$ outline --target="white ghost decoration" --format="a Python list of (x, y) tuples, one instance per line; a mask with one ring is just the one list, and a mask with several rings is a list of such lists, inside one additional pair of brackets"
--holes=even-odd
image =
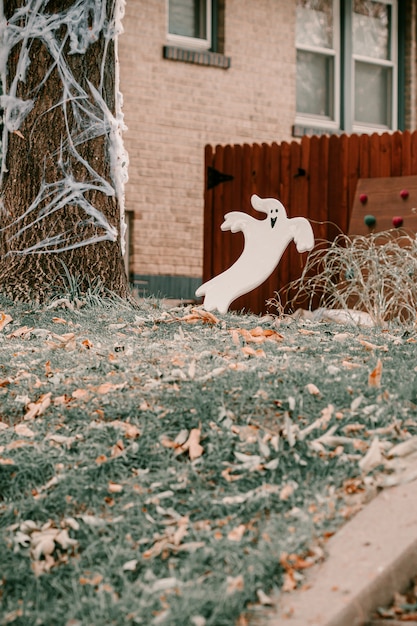
[(251, 198), (251, 204), (255, 210), (267, 214), (268, 218), (263, 220), (256, 219), (246, 213), (234, 211), (226, 214), (220, 230), (235, 232), (242, 231), (244, 235), (244, 249), (241, 255), (231, 267), (202, 285), (195, 292), (197, 297), (204, 297), (203, 307), (208, 311), (216, 309), (221, 313), (226, 313), (231, 302), (260, 285), (267, 279), (277, 266), (285, 250), (293, 239), (299, 253), (311, 250), (314, 245), (314, 234), (309, 221), (302, 217), (288, 218), (284, 206), (277, 199), (271, 198), (263, 199), (254, 194)]

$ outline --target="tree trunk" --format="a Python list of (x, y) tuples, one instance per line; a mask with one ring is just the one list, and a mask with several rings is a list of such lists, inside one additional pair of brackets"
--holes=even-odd
[(123, 243), (123, 185), (126, 166), (120, 134), (120, 117), (118, 111), (115, 42), (117, 35), (116, 4), (118, 0), (0, 0), (6, 24), (0, 48), (7, 53), (7, 67), (0, 67), (3, 80), (3, 94), (0, 103), (4, 109), (5, 125), (3, 136), (4, 159), (0, 195), (0, 291), (14, 299), (43, 301), (65, 270), (85, 284), (100, 279), (104, 287), (125, 298), (128, 290), (122, 253)]

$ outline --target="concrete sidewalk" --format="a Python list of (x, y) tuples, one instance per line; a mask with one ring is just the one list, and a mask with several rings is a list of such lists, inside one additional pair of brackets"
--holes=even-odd
[(360, 626), (368, 623), (373, 612), (377, 607), (389, 604), (395, 592), (404, 590), (413, 576), (417, 575), (417, 481), (384, 490), (330, 539), (327, 545), (328, 555), (326, 561), (312, 568), (307, 575), (303, 589), (281, 595), (274, 609), (263, 615), (258, 615), (252, 623), (257, 626)]

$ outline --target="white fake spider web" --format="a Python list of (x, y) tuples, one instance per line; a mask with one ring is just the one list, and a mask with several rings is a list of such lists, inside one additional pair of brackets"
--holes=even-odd
[[(60, 173), (60, 179), (48, 183), (45, 176), (41, 181), (35, 199), (17, 217), (0, 230), (7, 237), (9, 254), (18, 254), (62, 252), (106, 240), (117, 241), (118, 231), (87, 197), (89, 192), (98, 192), (117, 198), (120, 211), (120, 238), (123, 255), (126, 226), (124, 216), (124, 186), (127, 180), (128, 158), (123, 146), (122, 133), (124, 129), (118, 67), (117, 38), (122, 31), (121, 21), (124, 14), (125, 0), (113, 0), (111, 20), (106, 17), (106, 0), (75, 0), (71, 7), (57, 12), (50, 12), (47, 7), (49, 0), (27, 0), (7, 21), (4, 12), (4, 0), (0, 0), (0, 72), (1, 86), (0, 105), (4, 112), (4, 123), (2, 137), (2, 164), (0, 174), (0, 187), (7, 169), (7, 154), (10, 133), (18, 133), (23, 121), (33, 108), (37, 95), (53, 70), (57, 71), (62, 87), (59, 102), (49, 109), (60, 107), (64, 116), (66, 133), (53, 156)], [(92, 43), (96, 42), (101, 36), (104, 40), (104, 51), (100, 71), (100, 83), (97, 87), (87, 80), (88, 89), (80, 85), (70, 67), (63, 49), (68, 47), (68, 54), (84, 54)], [(31, 62), (29, 52), (34, 40), (39, 40), (50, 54), (52, 61), (44, 77), (29, 99), (23, 100), (17, 96), (19, 83), (25, 83)], [(108, 143), (107, 152), (110, 158), (110, 180), (106, 180), (79, 152), (80, 145), (103, 136)], [(115, 79), (115, 115), (111, 112), (102, 94), (110, 41), (114, 44), (116, 66)], [(68, 206), (77, 207), (82, 217), (77, 224), (59, 232), (60, 212), (68, 210)], [(50, 232), (46, 237), (21, 250), (17, 242), (25, 231), (39, 226), (39, 233)], [(16, 73), (7, 86), (7, 64), (11, 50), (19, 51)], [(74, 162), (81, 164), (86, 174), (80, 178), (74, 175), (72, 166)], [(2, 197), (0, 199), (0, 215), (7, 216)], [(53, 235), (48, 227), (50, 222), (54, 224)]]

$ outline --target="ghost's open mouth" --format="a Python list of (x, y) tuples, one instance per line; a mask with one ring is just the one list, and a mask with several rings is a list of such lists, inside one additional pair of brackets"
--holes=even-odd
[(272, 218), (271, 216), (271, 228), (274, 228), (275, 224), (277, 220), (277, 217)]

